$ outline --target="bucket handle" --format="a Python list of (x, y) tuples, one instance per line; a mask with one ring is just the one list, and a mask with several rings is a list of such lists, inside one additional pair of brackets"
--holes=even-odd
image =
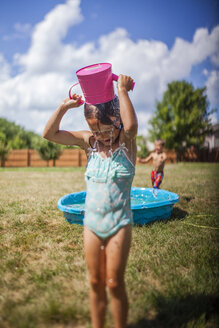
[[(112, 78), (114, 81), (118, 81), (118, 77), (119, 79), (118, 75), (112, 73)], [(135, 84), (134, 80), (132, 84), (131, 90), (133, 90), (135, 85)]]
[[(70, 87), (69, 92), (69, 99), (73, 99), (71, 94), (72, 88), (79, 84), (79, 82), (78, 82), (74, 84)], [(79, 105), (84, 104), (85, 101), (81, 99), (81, 102), (80, 100)]]

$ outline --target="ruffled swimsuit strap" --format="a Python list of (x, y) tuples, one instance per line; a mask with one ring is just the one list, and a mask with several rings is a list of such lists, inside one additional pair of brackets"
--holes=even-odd
[(119, 140), (119, 148), (118, 146), (119, 150), (122, 150), (128, 152), (127, 146), (126, 148), (124, 141), (122, 144)]
[(89, 143), (90, 147), (86, 150), (88, 150), (88, 156), (87, 154), (88, 158), (89, 159), (91, 155), (95, 152), (97, 152), (97, 140), (94, 141), (94, 146), (92, 147), (90, 140), (92, 136), (90, 136), (89, 139)]
[(122, 152), (130, 163), (131, 163), (131, 164), (134, 168), (135, 166), (132, 162), (130, 158), (128, 156), (128, 149), (125, 144), (124, 141), (122, 144), (119, 140), (119, 147), (117, 148), (118, 152), (118, 154)]

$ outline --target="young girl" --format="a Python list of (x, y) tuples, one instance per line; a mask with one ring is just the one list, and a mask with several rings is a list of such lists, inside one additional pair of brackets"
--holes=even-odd
[(87, 190), (85, 205), (84, 232), (84, 239), (85, 257), (90, 276), (90, 299), (92, 324), (94, 328), (100, 328), (104, 326), (104, 318), (107, 304), (106, 287), (110, 290), (112, 312), (116, 328), (124, 328), (126, 324), (128, 311), (128, 303), (124, 279), (125, 269), (131, 243), (132, 223), (132, 214), (130, 206), (130, 190), (135, 172), (136, 152), (137, 118), (128, 94), (134, 80), (128, 76), (120, 75), (117, 83), (118, 95), (109, 103), (94, 105), (84, 105), (84, 114), (91, 131), (67, 131), (59, 130), (60, 122), (63, 116), (70, 108), (79, 107), (81, 98), (74, 93), (72, 101), (68, 98), (59, 106), (46, 125), (43, 136), (50, 141), (66, 145), (77, 145), (86, 151), (88, 159), (85, 175)]

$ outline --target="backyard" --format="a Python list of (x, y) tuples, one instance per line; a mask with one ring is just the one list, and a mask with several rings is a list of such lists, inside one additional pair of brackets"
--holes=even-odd
[[(56, 208), (57, 200), (65, 194), (85, 190), (84, 175), (85, 168), (0, 168), (0, 232), (1, 236), (0, 249), (0, 328), (46, 328), (50, 327), (59, 328), (90, 328), (89, 299), (89, 278), (84, 259), (82, 226), (70, 225), (65, 221), (62, 213)], [(219, 224), (219, 164), (199, 163), (166, 164), (162, 188), (179, 194), (180, 202), (175, 205), (170, 219), (143, 226), (134, 226), (133, 231), (133, 240), (126, 273), (126, 281), (130, 305), (128, 327), (133, 328), (216, 328), (219, 324), (216, 310), (218, 305), (218, 246)], [(133, 187), (151, 187), (150, 180), (151, 165), (137, 165)], [(112, 328), (112, 318), (108, 309), (105, 328)]]

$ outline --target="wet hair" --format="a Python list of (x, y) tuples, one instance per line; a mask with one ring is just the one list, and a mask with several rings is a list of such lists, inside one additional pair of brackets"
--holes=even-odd
[(155, 143), (159, 144), (164, 147), (165, 143), (166, 142), (162, 139), (159, 139), (155, 140)]
[[(99, 120), (101, 124), (108, 125), (115, 125), (115, 122), (121, 122), (120, 111), (119, 99), (118, 96), (115, 96), (114, 99), (108, 102), (99, 104), (96, 104), (92, 106), (87, 104), (84, 105), (84, 114), (86, 119), (95, 118)], [(114, 121), (112, 117), (116, 119)]]

